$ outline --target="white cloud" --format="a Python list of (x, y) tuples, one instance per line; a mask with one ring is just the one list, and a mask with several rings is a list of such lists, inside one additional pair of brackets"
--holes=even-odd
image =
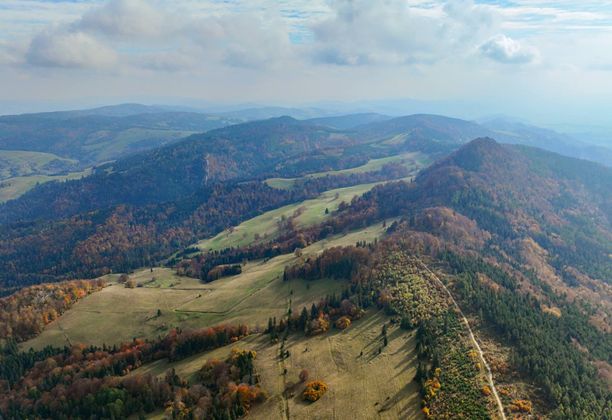
[(502, 34), (501, 34), (491, 38), (481, 45), (479, 48), (480, 53), (486, 57), (501, 63), (518, 64), (532, 63), (538, 61), (540, 54), (537, 48), (530, 46), (524, 45), (520, 42)]
[(59, 29), (45, 31), (36, 36), (32, 41), (26, 55), (27, 64), (48, 67), (102, 68), (111, 66), (117, 62), (117, 55), (115, 51), (84, 32), (72, 32)]
[(251, 68), (274, 67), (293, 54), (288, 27), (279, 14), (271, 11), (256, 11), (243, 13), (199, 14), (178, 14), (168, 3), (138, 0), (111, 0), (105, 4), (91, 8), (81, 18), (69, 23), (54, 25), (41, 31), (33, 37), (30, 47), (25, 57), (28, 64), (35, 66), (76, 67), (104, 68), (110, 65), (166, 71), (194, 70), (219, 66)]
[(189, 22), (184, 29), (183, 36), (191, 39), (202, 51), (202, 61), (213, 60), (229, 66), (253, 68), (257, 68), (273, 66), (292, 56), (293, 52), (286, 25), (277, 15), (260, 13), (247, 13), (239, 15), (225, 15), (217, 17), (194, 19)]
[(471, 44), (483, 34), (490, 35), (495, 20), (488, 7), (476, 5), (470, 0), (455, 0), (446, 2), (441, 6), (433, 6), (429, 4), (411, 5), (403, 0), (335, 0), (331, 4), (335, 14), (311, 26), (315, 35), (314, 58), (320, 62), (344, 65), (429, 63), (445, 58), (450, 54), (461, 54), (469, 49)]
[(153, 7), (153, 3), (142, 0), (111, 0), (104, 5), (86, 12), (80, 20), (73, 25), (77, 30), (102, 34), (112, 38), (142, 38), (149, 39), (169, 35), (178, 25), (176, 17), (160, 9)]

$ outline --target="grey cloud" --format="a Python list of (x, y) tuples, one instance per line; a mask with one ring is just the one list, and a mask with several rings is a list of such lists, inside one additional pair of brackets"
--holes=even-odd
[(491, 38), (481, 45), (479, 48), (480, 53), (487, 58), (503, 63), (510, 64), (518, 64), (533, 63), (539, 59), (539, 51), (534, 47), (523, 45), (518, 41), (504, 35), (498, 35)]
[(0, 65), (15, 65), (19, 64), (23, 55), (23, 47), (10, 44), (10, 43), (0, 40)]
[(178, 51), (165, 51), (153, 53), (140, 54), (129, 59), (130, 64), (133, 66), (155, 71), (171, 72), (175, 72), (191, 70), (197, 68), (198, 63), (196, 58), (197, 54), (196, 52), (189, 50), (180, 50)]
[(32, 39), (28, 50), (25, 57), (27, 64), (46, 67), (60, 67), (93, 68), (109, 67), (113, 65), (117, 62), (117, 55), (115, 51), (86, 33), (80, 32), (72, 32), (59, 29), (55, 29), (42, 32)]
[(495, 20), (490, 9), (476, 5), (470, 0), (457, 0), (446, 2), (442, 8), (413, 7), (403, 0), (337, 0), (330, 3), (335, 15), (311, 26), (315, 36), (313, 55), (315, 61), (343, 65), (432, 63), (450, 55), (467, 51), (474, 41), (485, 34), (489, 37)]
[(154, 38), (168, 35), (178, 23), (175, 17), (152, 6), (153, 2), (140, 0), (111, 0), (103, 6), (91, 10), (84, 14), (82, 18), (72, 26), (78, 30), (97, 33), (113, 38)]
[(273, 66), (291, 57), (293, 53), (286, 26), (277, 16), (252, 13), (238, 15), (232, 15), (194, 20), (186, 32), (202, 50), (206, 57), (214, 57), (221, 62), (229, 66), (253, 68)]
[[(257, 12), (194, 17), (175, 13), (168, 3), (138, 0), (112, 0), (101, 6), (93, 8), (75, 22), (43, 31), (33, 38), (26, 59), (29, 64), (39, 66), (76, 67), (105, 67), (113, 63), (164, 71), (178, 71), (222, 65), (235, 67), (258, 68), (274, 66), (292, 54), (288, 28), (281, 18), (268, 12)], [(121, 56), (113, 50), (126, 51)]]

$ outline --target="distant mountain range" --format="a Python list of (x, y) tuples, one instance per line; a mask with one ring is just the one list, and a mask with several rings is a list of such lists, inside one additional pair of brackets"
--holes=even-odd
[[(477, 137), (491, 137), (500, 141), (540, 146), (544, 144), (553, 149), (567, 144), (568, 138), (549, 131), (523, 125), (519, 125), (515, 131), (488, 128), (473, 122), (434, 115), (416, 115), (394, 118), (373, 114), (367, 114), (302, 120), (284, 117), (238, 124), (194, 135), (172, 144), (130, 155), (115, 162), (99, 166), (89, 178), (60, 185), (41, 186), (19, 200), (4, 205), (0, 222), (68, 216), (76, 212), (123, 203), (137, 205), (175, 200), (203, 186), (219, 182), (277, 176), (290, 177), (323, 170), (332, 170), (364, 164), (368, 159), (384, 157), (402, 152), (418, 151), (435, 157), (444, 155)], [(74, 124), (92, 119), (90, 125), (101, 124), (103, 119), (118, 129), (140, 124), (150, 127), (202, 127), (207, 124), (225, 124), (229, 120), (212, 120), (201, 114), (174, 112), (160, 114), (152, 112), (133, 116), (115, 117), (80, 117), (68, 120)], [(47, 140), (52, 151), (64, 148), (88, 150), (89, 144), (63, 141), (54, 142)], [(50, 126), (28, 116), (22, 116), (27, 121), (37, 121), (44, 127)], [(66, 125), (57, 121), (58, 131)], [(488, 123), (492, 127), (503, 127), (498, 123)]]
[[(296, 175), (303, 171), (299, 169), (302, 164), (313, 166), (316, 161), (316, 168), (333, 168), (339, 165), (338, 157), (316, 153), (321, 150), (351, 146), (355, 142), (334, 130), (316, 126), (287, 117), (247, 123), (192, 136), (183, 141), (157, 149), (136, 154), (98, 168), (93, 175), (77, 182), (44, 185), (17, 200), (6, 204), (6, 211), (0, 218), (4, 220), (29, 219), (66, 217), (76, 213), (121, 204), (141, 205), (171, 201), (187, 196), (208, 185), (233, 180), (259, 178), (278, 175), (285, 176)], [(28, 215), (17, 216), (24, 210)], [(366, 163), (362, 157), (357, 163)]]
[(16, 115), (0, 117), (0, 150), (14, 150), (51, 153), (64, 158), (75, 159), (83, 166), (90, 165), (119, 158), (138, 151), (154, 148), (194, 133), (221, 127), (238, 122), (237, 120), (191, 112), (163, 111), (149, 107), (128, 105), (118, 107), (100, 108), (99, 110)]
[(574, 137), (551, 130), (538, 127), (520, 122), (502, 118), (498, 118), (482, 122), (481, 125), (491, 130), (495, 138), (502, 142), (520, 144), (532, 146), (555, 152), (567, 156), (594, 161), (612, 167), (612, 149), (602, 146), (592, 144), (578, 140)]
[[(433, 115), (416, 115), (397, 117), (374, 113), (335, 115), (330, 111), (314, 108), (257, 107), (215, 113), (211, 112), (203, 113), (193, 108), (158, 105), (122, 104), (83, 110), (65, 111), (7, 116), (0, 116), (0, 150), (6, 150), (51, 153), (59, 158), (75, 160), (81, 168), (120, 158), (132, 153), (158, 147), (195, 133), (199, 133), (243, 122), (286, 116), (339, 130), (354, 130), (358, 136), (370, 138), (396, 136), (404, 136), (415, 141), (419, 138), (436, 141), (463, 143), (475, 137), (486, 136), (494, 138), (501, 142), (531, 145), (566, 155), (596, 161), (612, 167), (612, 150), (582, 142), (563, 134), (503, 118), (489, 119), (479, 123)], [(439, 138), (431, 137), (432, 130), (439, 134)]]

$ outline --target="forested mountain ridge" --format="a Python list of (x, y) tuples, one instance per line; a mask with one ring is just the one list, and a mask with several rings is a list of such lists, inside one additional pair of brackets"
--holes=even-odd
[(569, 299), (588, 302), (594, 323), (608, 332), (612, 299), (611, 279), (612, 231), (610, 222), (612, 211), (612, 170), (598, 164), (569, 158), (529, 147), (501, 145), (490, 139), (477, 139), (422, 171), (413, 183), (393, 183), (378, 187), (367, 193), (345, 211), (366, 216), (370, 222), (383, 218), (402, 216), (406, 218), (406, 229), (434, 234), (435, 238), (420, 235), (410, 236), (414, 242), (423, 241), (421, 248), (435, 253), (444, 247), (488, 257), (499, 263), (521, 268), (524, 287), (545, 294), (552, 291)]
[[(294, 231), (269, 242), (203, 254), (179, 263), (179, 271), (194, 269), (191, 275), (213, 271), (215, 266), (291, 252), (296, 248), (306, 248), (323, 238), (400, 218), (389, 226), (387, 237), (376, 245), (357, 244), (352, 258), (349, 251), (331, 250), (318, 258), (306, 258), (301, 265), (284, 270), (288, 279), (339, 274), (350, 278), (361, 287), (381, 274), (372, 255), (380, 257), (386, 268), (382, 276), (395, 275), (383, 291), (384, 302), (395, 302), (399, 314), (419, 296), (400, 286), (414, 287), (418, 280), (403, 276), (392, 256), (397, 252), (425, 261), (438, 272), (478, 333), (478, 341), (487, 346), (486, 358), (492, 366), (495, 383), (503, 388), (502, 402), (511, 412), (542, 413), (555, 419), (607, 418), (612, 412), (610, 391), (607, 385), (612, 357), (610, 258), (612, 247), (610, 224), (610, 169), (594, 163), (569, 158), (529, 147), (504, 145), (486, 138), (474, 140), (422, 171), (413, 182), (392, 182), (378, 186), (338, 210), (332, 217), (318, 226)], [(448, 321), (431, 319), (444, 325), (429, 330), (428, 322), (421, 326), (434, 341), (423, 346), (425, 357), (431, 364), (424, 367), (425, 388), (438, 378), (444, 387), (457, 383), (452, 364), (444, 366), (450, 351), (433, 343), (448, 330)], [(438, 399), (432, 394), (426, 404), (430, 411), (449, 409), (448, 394)], [(464, 404), (458, 403), (447, 411), (456, 415)], [(509, 393), (525, 397), (508, 399)], [(446, 374), (438, 375), (436, 365)]]
[[(576, 261), (590, 253), (599, 260), (580, 261), (581, 268), (606, 282), (612, 277), (607, 257), (612, 246), (612, 169), (594, 163), (568, 158), (548, 152), (523, 146), (515, 147), (500, 145), (489, 139), (478, 139), (422, 172), (417, 179), (417, 185), (421, 186), (421, 198), (431, 200), (430, 205), (445, 205), (453, 207), (478, 221), (480, 226), (493, 232), (513, 238), (529, 235), (546, 247), (555, 246), (559, 252), (564, 246), (567, 254), (573, 253)], [(435, 192), (428, 198), (426, 191)]]
[(137, 154), (98, 167), (92, 175), (78, 180), (40, 185), (18, 199), (2, 204), (0, 212), (0, 223), (4, 224), (0, 242), (0, 259), (5, 270), (0, 276), (5, 284), (13, 287), (34, 282), (99, 274), (106, 271), (138, 266), (168, 255), (186, 245), (272, 208), (313, 197), (329, 189), (404, 177), (410, 174), (403, 165), (391, 164), (363, 173), (331, 175), (300, 181), (292, 191), (281, 191), (265, 185), (264, 179), (271, 176), (296, 177), (309, 173), (363, 165), (372, 157), (388, 156), (401, 149), (403, 145), (387, 147), (362, 145), (344, 132), (287, 117), (241, 124), (192, 136), (175, 144)]
[(262, 179), (268, 176), (298, 176), (310, 170), (324, 170), (347, 166), (355, 166), (367, 162), (367, 155), (342, 156), (345, 149), (355, 145), (355, 141), (334, 130), (285, 117), (276, 119), (247, 123), (192, 136), (175, 144), (130, 156), (121, 160), (98, 167), (92, 175), (83, 179), (64, 183), (50, 183), (42, 185), (18, 199), (3, 205), (0, 223), (40, 219), (53, 219), (70, 216), (80, 212), (103, 209), (117, 204), (142, 205), (172, 201), (185, 197), (213, 184), (233, 180)]
[(567, 217), (573, 206), (580, 206), (579, 211), (584, 212), (593, 217), (595, 222), (609, 230), (612, 186), (610, 179), (612, 172), (610, 168), (584, 161), (568, 158), (538, 149), (522, 146), (511, 146), (501, 145), (490, 139), (475, 140), (451, 155), (435, 163), (420, 174), (419, 179), (425, 189), (438, 185), (433, 196), (442, 201), (454, 201), (460, 204), (467, 200), (461, 195), (487, 193), (486, 199), (492, 205), (518, 213), (525, 212), (535, 217), (539, 214), (544, 219), (551, 223), (557, 223), (549, 213), (555, 211)]
[(382, 121), (374, 122), (357, 127), (356, 130), (363, 136), (369, 139), (384, 138), (390, 138), (400, 135), (406, 135), (408, 139), (414, 138), (419, 140), (423, 139), (427, 139), (435, 143), (446, 143), (463, 144), (477, 137), (481, 137), (487, 135), (490, 131), (476, 123), (460, 119), (430, 114), (415, 114)]
[[(365, 124), (354, 129), (340, 130), (288, 117), (282, 117), (235, 125), (192, 136), (176, 143), (145, 152), (137, 153), (115, 162), (98, 167), (89, 178), (68, 183), (44, 185), (15, 201), (4, 206), (0, 219), (0, 223), (21, 220), (31, 220), (40, 217), (51, 219), (119, 203), (128, 204), (141, 204), (173, 200), (212, 182), (271, 176), (296, 177), (306, 173), (346, 168), (364, 164), (370, 158), (383, 157), (406, 151), (420, 151), (436, 156), (448, 153), (480, 129), (477, 125), (465, 121), (436, 116), (411, 116), (378, 123)], [(149, 113), (133, 117), (155, 119), (157, 114)]]
[[(386, 119), (375, 115), (367, 118), (380, 120), (361, 124), (352, 124), (351, 128), (357, 132), (359, 136), (369, 140), (385, 138), (391, 141), (410, 143), (423, 149), (449, 151), (448, 144), (464, 144), (476, 138), (483, 137), (495, 138), (498, 142), (536, 147), (571, 157), (591, 160), (612, 167), (612, 150), (604, 147), (591, 145), (557, 132), (525, 124), (510, 122), (500, 119), (485, 121), (481, 123), (431, 114), (418, 114)], [(337, 117), (319, 119), (323, 123), (327, 121), (337, 121), (341, 122), (353, 120), (347, 115), (344, 119)]]
[(255, 180), (217, 184), (201, 188), (174, 201), (136, 206), (122, 204), (80, 213), (73, 216), (51, 221), (39, 221), (16, 223), (0, 227), (0, 288), (18, 288), (28, 284), (55, 281), (68, 278), (94, 277), (112, 271), (123, 271), (157, 262), (193, 242), (210, 236), (266, 211), (315, 197), (322, 192), (337, 188), (407, 177), (410, 173), (404, 166), (389, 164), (379, 170), (356, 174), (346, 174), (308, 179), (299, 182), (290, 190), (272, 188), (262, 181)]

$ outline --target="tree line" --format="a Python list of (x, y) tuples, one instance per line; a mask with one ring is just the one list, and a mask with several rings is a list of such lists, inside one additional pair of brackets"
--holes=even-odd
[(222, 325), (193, 331), (172, 330), (165, 337), (150, 341), (137, 339), (119, 346), (89, 346), (77, 345), (61, 349), (48, 347), (40, 351), (20, 352), (14, 342), (9, 340), (0, 350), (0, 414), (7, 418), (39, 417), (48, 418), (82, 418), (94, 416), (98, 417), (123, 418), (133, 414), (142, 414), (164, 407), (170, 402), (170, 413), (204, 413), (212, 418), (227, 419), (239, 417), (247, 413), (251, 403), (262, 398), (263, 394), (256, 383), (252, 363), (254, 353), (233, 353), (223, 366), (213, 370), (213, 376), (201, 374), (202, 383), (191, 386), (170, 371), (163, 380), (147, 375), (127, 375), (144, 364), (162, 359), (179, 360), (196, 353), (224, 346), (240, 339), (248, 334), (248, 328), (243, 325)]

